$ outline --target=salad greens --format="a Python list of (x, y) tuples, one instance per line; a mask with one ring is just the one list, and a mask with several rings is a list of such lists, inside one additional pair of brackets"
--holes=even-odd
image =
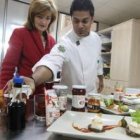
[(140, 123), (140, 110), (136, 110), (136, 112), (131, 113), (132, 121), (137, 122), (139, 125)]
[(114, 104), (114, 100), (112, 99), (104, 99), (104, 102), (107, 107)]

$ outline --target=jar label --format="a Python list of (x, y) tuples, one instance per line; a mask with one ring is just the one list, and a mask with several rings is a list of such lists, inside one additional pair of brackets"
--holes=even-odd
[(87, 104), (87, 109), (89, 109), (93, 111), (96, 110), (100, 110), (100, 105), (91, 105)]
[(58, 117), (59, 119), (60, 114), (59, 103), (58, 102), (58, 98), (54, 90), (45, 90), (46, 94), (45, 92), (45, 98), (46, 112), (46, 125), (48, 126), (52, 124)]
[(60, 110), (64, 110), (63, 111), (67, 109), (67, 97), (65, 96), (60, 96), (59, 99), (59, 104)]
[(78, 109), (86, 107), (85, 106), (85, 96), (81, 95), (73, 95), (72, 102), (72, 107), (77, 108)]

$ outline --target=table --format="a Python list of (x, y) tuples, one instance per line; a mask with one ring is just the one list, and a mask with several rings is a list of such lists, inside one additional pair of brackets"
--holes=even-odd
[[(11, 132), (7, 129), (6, 124), (6, 115), (1, 113), (0, 116), (0, 140), (80, 140), (80, 139), (68, 137), (60, 135), (54, 134), (50, 132), (48, 132), (46, 131), (46, 127), (44, 123), (36, 121), (33, 117), (33, 100), (30, 100), (29, 105), (30, 103), (30, 107), (28, 107), (29, 117), (27, 121), (26, 126), (24, 130), (19, 132)], [(70, 107), (69, 108), (70, 110)]]

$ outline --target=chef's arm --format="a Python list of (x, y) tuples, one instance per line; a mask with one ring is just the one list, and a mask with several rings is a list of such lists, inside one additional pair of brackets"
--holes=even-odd
[[(40, 66), (35, 69), (37, 70), (35, 70), (30, 78), (29, 77), (25, 77), (24, 75), (24, 80), (25, 84), (30, 85), (31, 90), (32, 88), (32, 94), (35, 90), (36, 86), (37, 86), (44, 83), (44, 82), (48, 81), (52, 81), (53, 77), (53, 73), (48, 67), (42, 66)], [(11, 84), (8, 84), (8, 88), (6, 92), (11, 89), (11, 85), (10, 87)]]
[(97, 90), (99, 94), (103, 89), (104, 87), (103, 76), (104, 75), (98, 75), (99, 82), (99, 86)]
[(52, 69), (51, 71), (48, 67), (44, 66), (40, 66), (36, 68), (36, 69), (32, 75), (33, 81), (34, 79), (35, 86), (37, 86), (47, 81), (52, 81), (53, 80), (53, 76)]

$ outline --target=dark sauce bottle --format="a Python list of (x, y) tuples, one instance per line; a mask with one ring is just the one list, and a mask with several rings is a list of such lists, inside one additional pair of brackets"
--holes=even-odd
[[(8, 106), (8, 128), (12, 131), (21, 130), (25, 128), (25, 116), (26, 108), (25, 104), (22, 100), (21, 96), (22, 94), (22, 90), (23, 78), (17, 75), (15, 75), (13, 79), (13, 88), (12, 92), (13, 96), (11, 101)], [(19, 98), (17, 99), (16, 100), (17, 92), (19, 92)]]
[(16, 110), (17, 106), (17, 102), (11, 102), (8, 106), (8, 129), (13, 130), (11, 131), (16, 131), (17, 129), (15, 121), (16, 123), (17, 120), (17, 116), (16, 118), (17, 114), (17, 108)]
[(25, 128), (25, 117), (26, 113), (25, 115), (26, 111), (26, 107), (24, 102), (18, 101), (17, 104), (17, 130), (21, 130)]

